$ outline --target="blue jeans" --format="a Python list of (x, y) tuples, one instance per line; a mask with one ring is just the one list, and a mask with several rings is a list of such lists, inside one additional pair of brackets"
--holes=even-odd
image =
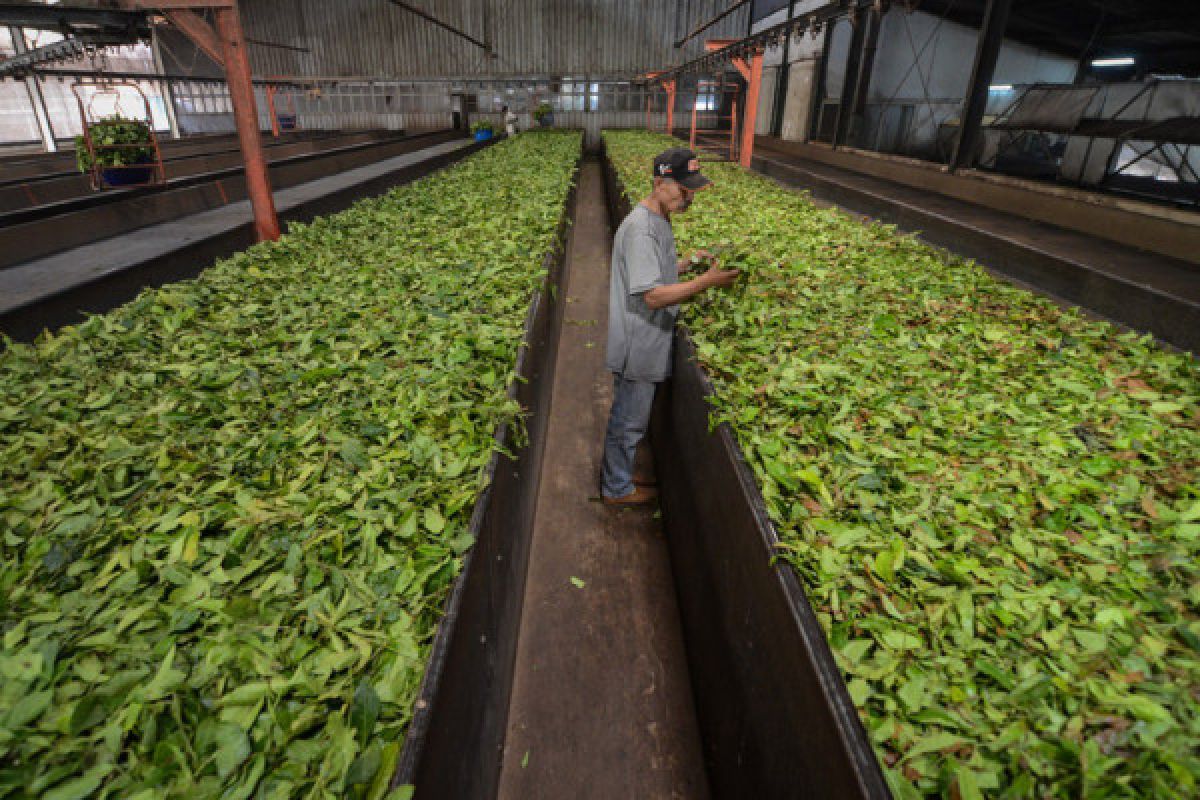
[(611, 498), (623, 497), (634, 491), (633, 477), (635, 453), (638, 444), (644, 437), (648, 427), (657, 384), (652, 382), (624, 380), (619, 374), (614, 374), (613, 400), (606, 432), (601, 482), (601, 495)]

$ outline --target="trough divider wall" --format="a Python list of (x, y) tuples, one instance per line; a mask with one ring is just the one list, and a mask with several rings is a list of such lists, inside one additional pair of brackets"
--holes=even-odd
[(527, 439), (519, 448), (512, 428), (502, 424), (495, 434), (496, 446), (487, 470), (488, 484), (476, 502), (469, 527), (475, 538), (445, 606), (392, 785), (415, 784), (417, 798), (491, 798), (497, 793), (509, 707), (535, 506), (538, 490), (559, 337), (565, 310), (564, 268), (574, 221), (576, 196), (583, 155), (581, 147), (559, 221), (554, 244), (544, 258), (545, 278), (531, 299), (516, 365), (517, 378), (507, 393), (525, 409)]
[[(658, 470), (660, 498), (710, 788), (713, 797), (861, 798), (879, 800), (893, 796), (818, 620), (793, 569), (777, 559), (778, 538), (754, 476), (729, 425), (709, 426), (713, 387), (700, 366), (687, 328), (676, 327), (672, 377), (657, 394), (649, 438)], [(608, 206), (614, 230), (632, 207), (607, 151), (603, 157)]]

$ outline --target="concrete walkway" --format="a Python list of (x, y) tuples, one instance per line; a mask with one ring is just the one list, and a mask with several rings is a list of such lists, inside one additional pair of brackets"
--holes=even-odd
[(582, 172), (565, 281), (568, 305), (558, 353), (549, 425), (536, 513), (499, 797), (503, 800), (582, 798), (704, 798), (708, 796), (667, 550), (654, 510), (614, 510), (598, 503), (598, 481), (603, 433), (611, 398), (611, 377), (603, 367), (611, 238), (599, 164), (588, 161)]

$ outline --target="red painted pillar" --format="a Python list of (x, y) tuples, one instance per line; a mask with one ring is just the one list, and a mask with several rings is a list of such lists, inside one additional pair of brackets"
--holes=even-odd
[(743, 167), (749, 168), (751, 164), (756, 126), (756, 121), (762, 77), (763, 65), (763, 53), (759, 51), (752, 56), (749, 66), (748, 86), (742, 131), (740, 163)]
[(696, 144), (697, 105), (698, 103), (698, 97), (692, 108), (689, 141), (689, 149), (695, 150)]
[(244, 162), (248, 193), (253, 211), (256, 236), (259, 241), (279, 239), (280, 230), (262, 146), (250, 68), (244, 35), (237, 6), (214, 9), (217, 34), (221, 43), (227, 80), (240, 144)]
[(266, 94), (271, 125), (272, 134), (277, 139), (280, 135), (280, 131), (275, 102), (276, 87), (270, 83), (266, 88)]
[(675, 103), (676, 82), (673, 80), (669, 81), (665, 81), (664, 85), (667, 95), (666, 128), (667, 135), (673, 135), (673, 114)]

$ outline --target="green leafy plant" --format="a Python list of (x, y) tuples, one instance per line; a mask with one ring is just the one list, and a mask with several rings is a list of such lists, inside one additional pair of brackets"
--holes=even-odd
[[(706, 164), (715, 186), (699, 194), (691, 211), (672, 220), (682, 250), (720, 245), (750, 266), (737, 287), (685, 308), (684, 317), (715, 390), (713, 419), (729, 423), (757, 477), (787, 560), (801, 578), (897, 798), (1192, 798), (1200, 795), (1200, 380), (1197, 360), (998, 280), (974, 263), (950, 256), (888, 226), (865, 223), (731, 164)], [(606, 132), (606, 148), (633, 203), (650, 189), (648, 163), (676, 140), (642, 132)]]
[(543, 258), (553, 245), (581, 143), (574, 135), (526, 135), (487, 149), (453, 167), (221, 261), (193, 280), (146, 291), (128, 305), (0, 354), (0, 732), (0, 797), (217, 798), (382, 798), (387, 792), (446, 595), (472, 542), (468, 526), (501, 423), (521, 424), (521, 410), (507, 397), (530, 300), (544, 278)]
[(494, 134), (496, 129), (492, 122), (485, 120), (481, 120), (471, 125), (471, 133), (478, 133), (484, 131), (490, 134)]
[(548, 102), (542, 100), (535, 108), (532, 113), (536, 121), (540, 123), (548, 116), (553, 114), (553, 106)]
[(84, 136), (75, 136), (75, 145), (77, 165), (80, 172), (88, 172), (96, 165), (105, 168), (135, 165), (150, 162), (154, 157), (151, 129), (146, 122), (117, 115), (102, 119), (88, 127), (96, 151), (94, 155), (89, 150)]

